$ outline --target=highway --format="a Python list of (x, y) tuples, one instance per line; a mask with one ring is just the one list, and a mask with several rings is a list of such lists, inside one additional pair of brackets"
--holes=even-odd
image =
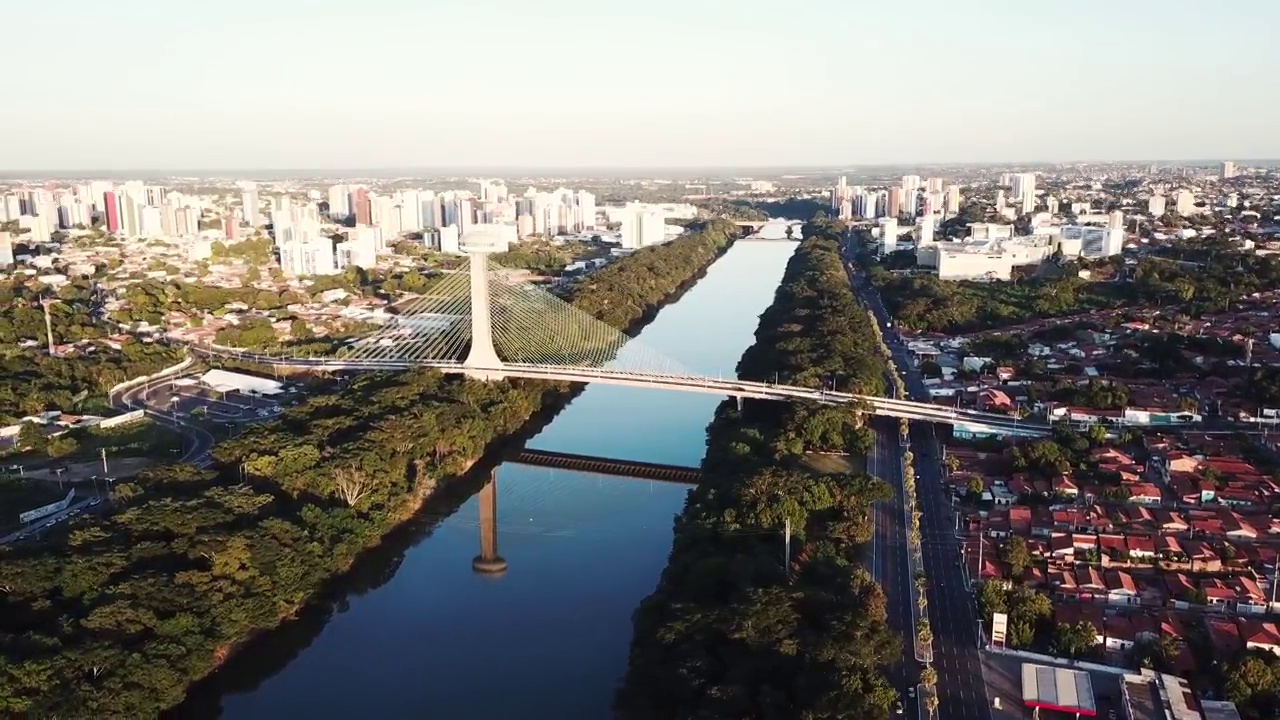
[(904, 704), (904, 716), (915, 717), (917, 700), (905, 697), (905, 689), (918, 683), (919, 667), (915, 658), (913, 641), (914, 625), (911, 586), (914, 580), (908, 571), (908, 549), (904, 510), (905, 506), (899, 436), (897, 419), (876, 417), (871, 424), (876, 436), (873, 451), (866, 461), (869, 473), (886, 481), (894, 491), (893, 502), (877, 504), (873, 509), (872, 574), (885, 593), (889, 627), (903, 639), (900, 663), (890, 671), (891, 682), (897, 689)]
[[(927, 585), (928, 614), (933, 635), (934, 668), (938, 676), (938, 717), (942, 720), (991, 720), (992, 716), (982, 672), (975, 599), (968, 589), (961, 561), (961, 543), (954, 535), (954, 521), (950, 501), (942, 485), (942, 456), (936, 433), (937, 424), (926, 421), (912, 421), (910, 439), (917, 479), (917, 497), (922, 513), (921, 542)], [(917, 399), (928, 399), (923, 379), (911, 361), (910, 354), (897, 332), (887, 331), (884, 338), (906, 383), (909, 395)], [(852, 285), (861, 302), (874, 313), (882, 329), (892, 320), (878, 294), (850, 264), (848, 268)], [(907, 559), (904, 539), (900, 561), (903, 575), (907, 573)], [(894, 487), (901, 488), (901, 477)], [(909, 643), (912, 637), (908, 635), (903, 639)]]
[(177, 376), (155, 379), (126, 390), (111, 398), (112, 404), (126, 410), (143, 409), (150, 420), (175, 429), (184, 436), (183, 453), (179, 461), (195, 464), (200, 467), (206, 467), (211, 464), (210, 452), (215, 441), (213, 435), (203, 428), (171, 413), (160, 412), (152, 409), (147, 400), (150, 393), (159, 388), (169, 385)]

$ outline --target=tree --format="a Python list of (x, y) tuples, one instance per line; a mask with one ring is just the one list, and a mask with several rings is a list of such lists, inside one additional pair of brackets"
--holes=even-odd
[(929, 622), (926, 618), (923, 618), (917, 622), (917, 637), (920, 643), (924, 645), (927, 645), (931, 643), (933, 639), (933, 634)]
[(936, 670), (931, 666), (927, 666), (920, 672), (920, 682), (927, 686), (935, 686), (938, 678)]
[(993, 613), (1004, 613), (1008, 612), (1007, 593), (999, 582), (991, 581), (985, 581), (978, 584), (978, 605), (983, 621), (987, 622)]
[(79, 443), (74, 438), (65, 433), (49, 439), (46, 449), (47, 454), (53, 458), (62, 458), (74, 454), (79, 447)]
[(352, 508), (370, 491), (370, 484), (365, 473), (354, 466), (347, 468), (339, 468), (334, 470), (335, 487), (339, 496)]
[(20, 447), (28, 449), (35, 452), (43, 452), (47, 445), (48, 439), (40, 426), (33, 422), (23, 422), (19, 431), (17, 442)]
[(305, 340), (313, 338), (315, 335), (306, 321), (301, 318), (295, 318), (292, 322), (290, 328), (290, 334), (293, 339), (298, 340)]
[(1003, 558), (1010, 566), (1011, 574), (1014, 579), (1020, 578), (1031, 563), (1031, 557), (1025, 540), (1019, 536), (1012, 536), (1003, 548)]
[(1084, 620), (1074, 624), (1059, 623), (1055, 626), (1053, 638), (1053, 646), (1056, 653), (1071, 658), (1079, 658), (1084, 657), (1092, 652), (1097, 643), (1097, 636), (1096, 629), (1089, 623)]
[(985, 488), (984, 480), (980, 477), (975, 476), (969, 480), (966, 486), (966, 492), (970, 498), (980, 498)]
[(1250, 656), (1226, 668), (1226, 698), (1241, 707), (1252, 711), (1252, 717), (1275, 717), (1280, 705), (1280, 664), (1274, 657), (1265, 657), (1261, 654)]

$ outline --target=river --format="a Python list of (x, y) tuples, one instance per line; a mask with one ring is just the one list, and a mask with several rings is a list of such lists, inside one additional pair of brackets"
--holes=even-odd
[[(473, 495), (446, 517), (426, 517), (393, 557), (365, 570), (376, 578), (357, 578), (330, 603), (264, 641), (281, 647), (248, 652), (218, 673), (188, 703), (228, 718), (426, 717), (453, 720), (608, 718), (614, 688), (626, 667), (633, 609), (655, 586), (671, 548), (673, 516), (682, 508), (687, 488), (677, 485), (509, 464), (496, 469), (497, 548), (509, 565), (501, 576), (476, 574), (471, 563), (480, 551), (480, 495)], [(760, 313), (770, 304), (794, 243), (740, 241), (710, 267), (705, 277), (642, 331), (639, 342), (697, 372), (731, 376), (739, 356), (751, 344)], [(591, 386), (526, 446), (547, 450), (696, 466), (705, 451), (705, 430), (720, 396), (609, 386)]]

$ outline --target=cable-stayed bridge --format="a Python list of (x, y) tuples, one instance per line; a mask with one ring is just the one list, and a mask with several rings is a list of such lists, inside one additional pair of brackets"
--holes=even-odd
[(463, 248), (470, 256), (467, 268), (439, 275), (423, 295), (405, 304), (381, 329), (347, 344), (331, 357), (262, 353), (214, 345), (195, 347), (200, 353), (283, 367), (301, 367), (340, 371), (391, 371), (425, 367), (491, 381), (509, 377), (568, 382), (597, 383), (684, 391), (734, 397), (786, 401), (806, 400), (829, 404), (861, 403), (881, 415), (966, 426), (973, 430), (1025, 436), (1049, 435), (1049, 425), (973, 410), (964, 410), (899, 399), (856, 395), (827, 389), (735, 379), (712, 378), (687, 369), (541, 287), (518, 280), (515, 273), (489, 263), (488, 256), (495, 246), (483, 238), (468, 237)]

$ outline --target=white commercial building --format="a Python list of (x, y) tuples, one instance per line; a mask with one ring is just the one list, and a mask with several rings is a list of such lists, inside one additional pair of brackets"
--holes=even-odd
[(1125, 234), (1123, 228), (1072, 225), (1060, 227), (1060, 235), (1064, 241), (1078, 241), (1080, 245), (1080, 255), (1086, 258), (1095, 259), (1109, 257), (1122, 252)]
[(960, 242), (933, 243), (917, 249), (917, 258), (921, 266), (936, 266), (939, 279), (958, 280), (1010, 280), (1013, 267), (1038, 264), (1052, 255), (1057, 246), (1055, 239), (1048, 236), (1028, 236), (1014, 240), (968, 240)]
[(1148, 203), (1148, 214), (1157, 218), (1162, 216), (1166, 213), (1167, 199), (1163, 194), (1156, 193), (1150, 197)]

